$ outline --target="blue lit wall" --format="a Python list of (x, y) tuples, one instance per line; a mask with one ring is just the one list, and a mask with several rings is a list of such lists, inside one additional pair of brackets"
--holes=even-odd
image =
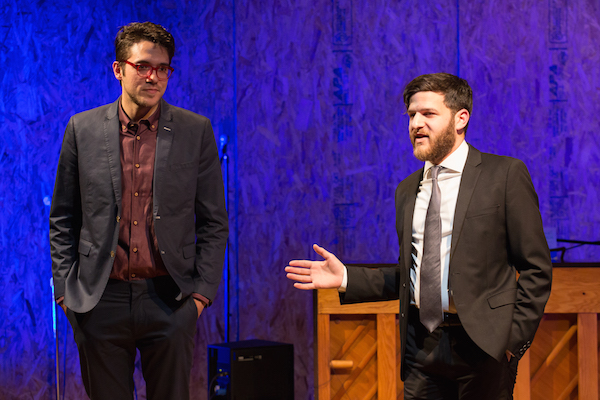
[[(475, 104), (467, 140), (481, 150), (523, 158), (533, 177), (549, 237), (600, 241), (600, 152), (598, 111), (600, 10), (597, 0), (524, 0), (516, 9), (513, 1), (403, 1), (301, 0), (293, 1), (208, 0), (204, 1), (164, 0), (142, 4), (128, 0), (109, 3), (97, 0), (79, 2), (3, 0), (0, 9), (0, 122), (4, 132), (0, 137), (0, 302), (0, 398), (51, 398), (55, 392), (55, 344), (52, 328), (52, 303), (47, 218), (63, 131), (71, 114), (114, 101), (121, 91), (109, 68), (115, 56), (112, 42), (118, 27), (133, 20), (161, 23), (174, 34), (178, 47), (173, 63), (176, 71), (165, 96), (167, 101), (210, 117), (217, 135), (229, 138), (228, 197), (232, 230), (229, 255), (229, 338), (233, 340), (256, 338), (295, 343), (296, 398), (311, 398), (313, 383), (312, 294), (294, 290), (284, 277), (283, 267), (291, 258), (314, 257), (309, 246), (317, 241), (348, 262), (393, 262), (397, 257), (393, 196), (397, 183), (420, 165), (411, 154), (401, 96), (402, 87), (417, 74), (442, 71), (460, 74), (470, 82), (475, 92)], [(206, 399), (206, 345), (226, 340), (224, 286), (218, 299), (199, 321), (192, 375), (194, 399)], [(60, 386), (68, 399), (83, 399), (76, 350), (63, 314), (58, 315)], [(567, 252), (568, 261), (600, 261), (599, 246), (584, 246)], [(146, 396), (139, 370), (135, 375), (139, 400)]]
[[(120, 95), (120, 87), (111, 70), (114, 53), (113, 41), (118, 27), (133, 21), (152, 21), (163, 25), (174, 34), (177, 48), (173, 64), (176, 70), (165, 96), (167, 101), (208, 116), (212, 121), (217, 136), (232, 134), (234, 113), (232, 2), (140, 1), (17, 1), (3, 1), (0, 10), (0, 83), (0, 121), (4, 134), (0, 135), (0, 236), (2, 246), (0, 269), (0, 297), (3, 305), (0, 309), (0, 398), (51, 398), (55, 392), (55, 344), (52, 327), (52, 309), (51, 276), (48, 237), (48, 214), (62, 136), (70, 115), (114, 101)], [(58, 314), (59, 358), (61, 373), (61, 391), (70, 399), (85, 399), (79, 376), (78, 358), (71, 331), (60, 308)], [(194, 366), (195, 377), (204, 377), (206, 368), (203, 360), (206, 344), (223, 341), (222, 303), (217, 303), (199, 324), (197, 361)], [(141, 375), (136, 373), (138, 398), (145, 398)], [(195, 378), (194, 390), (206, 393), (204, 378)]]

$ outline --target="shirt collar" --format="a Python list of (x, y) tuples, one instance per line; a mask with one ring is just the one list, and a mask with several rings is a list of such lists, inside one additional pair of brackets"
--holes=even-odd
[[(160, 116), (161, 105), (159, 103), (155, 111), (150, 115), (146, 116), (138, 122), (145, 124), (150, 131), (158, 131), (158, 124)], [(119, 104), (118, 111), (121, 131), (125, 132), (127, 131), (129, 123), (132, 122), (130, 118), (123, 109), (121, 103), (119, 98)]]
[[(456, 150), (449, 155), (440, 165), (446, 169), (463, 174), (462, 173), (465, 166), (469, 150), (469, 146), (466, 141), (463, 141)], [(434, 165), (430, 161), (426, 161), (424, 167), (425, 174), (427, 174)]]

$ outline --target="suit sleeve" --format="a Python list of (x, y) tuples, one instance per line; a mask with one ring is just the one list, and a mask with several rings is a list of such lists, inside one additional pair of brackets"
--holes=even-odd
[(508, 173), (506, 196), (506, 207), (509, 262), (514, 265), (519, 273), (516, 304), (508, 347), (513, 354), (520, 358), (530, 345), (543, 315), (545, 306), (550, 294), (552, 266), (549, 249), (544, 235), (542, 222), (539, 210), (538, 199), (529, 174), (523, 162), (519, 161), (511, 166)]
[(397, 267), (372, 269), (360, 267), (347, 267), (348, 273), (348, 280), (346, 292), (340, 294), (340, 298), (341, 302), (347, 304), (351, 303), (381, 301), (396, 300), (400, 297), (398, 288), (400, 280), (399, 275), (400, 269)]
[(195, 198), (196, 257), (195, 267), (198, 273), (195, 282), (195, 292), (205, 297), (211, 302), (215, 296), (221, 279), (228, 235), (228, 218), (225, 205), (224, 189), (220, 161), (212, 127), (207, 118), (203, 128), (203, 140), (197, 180), (197, 188)]
[(74, 130), (74, 122), (72, 118), (68, 124), (64, 136), (59, 159), (49, 219), (50, 226), (49, 230), (52, 268), (56, 299), (64, 296), (65, 288), (65, 281), (67, 274), (71, 268), (78, 260), (78, 246), (82, 217), (81, 202), (79, 180), (77, 147)]

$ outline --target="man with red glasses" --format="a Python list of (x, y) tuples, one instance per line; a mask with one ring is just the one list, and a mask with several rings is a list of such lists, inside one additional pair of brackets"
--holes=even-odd
[(228, 228), (221, 171), (216, 144), (210, 121), (202, 116), (166, 103), (162, 98), (173, 70), (170, 65), (175, 49), (173, 36), (161, 26), (146, 22), (130, 24), (121, 28), (115, 40), (116, 58), (112, 69), (122, 88), (122, 95), (113, 103), (72, 116), (66, 129), (60, 156), (50, 216), (50, 236), (53, 276), (57, 299), (72, 325), (79, 352), (84, 386), (91, 399), (131, 399), (133, 395), (133, 375), (136, 350), (140, 351), (148, 399), (188, 399), (196, 320), (214, 298), (221, 278)]

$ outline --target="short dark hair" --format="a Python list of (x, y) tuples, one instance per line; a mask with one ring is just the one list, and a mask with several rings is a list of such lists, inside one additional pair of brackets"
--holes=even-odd
[(130, 49), (133, 45), (142, 41), (148, 41), (159, 45), (166, 49), (169, 56), (169, 64), (175, 54), (175, 45), (173, 35), (160, 25), (149, 22), (134, 22), (127, 25), (120, 27), (115, 40), (115, 46), (116, 60), (120, 62), (126, 61), (129, 56)]
[(420, 75), (407, 84), (404, 90), (403, 95), (404, 102), (407, 110), (410, 104), (411, 97), (415, 94), (419, 92), (429, 91), (438, 93), (444, 95), (444, 104), (455, 114), (462, 109), (466, 109), (471, 114), (473, 102), (472, 97), (472, 90), (466, 80), (451, 74), (445, 73), (434, 73), (432, 74)]

